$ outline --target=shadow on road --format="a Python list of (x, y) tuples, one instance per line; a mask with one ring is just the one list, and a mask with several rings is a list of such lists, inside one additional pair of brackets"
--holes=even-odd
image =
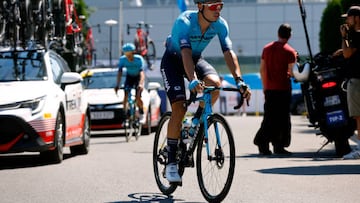
[(343, 175), (356, 174), (360, 174), (360, 165), (323, 165), (319, 166), (307, 166), (291, 167), (275, 168), (267, 169), (255, 170), (258, 172), (266, 174), (273, 174), (294, 175)]
[(280, 155), (276, 154), (268, 155), (259, 155), (258, 153), (254, 154), (249, 154), (242, 156), (237, 156), (237, 158), (293, 158), (304, 158), (313, 159), (314, 161), (318, 161), (335, 160), (333, 159), (337, 160), (339, 159), (336, 155), (334, 150), (323, 150), (319, 152), (313, 151), (315, 152), (293, 152), (292, 155)]
[[(41, 158), (39, 154), (11, 154), (9, 155), (4, 155), (0, 156), (0, 170), (12, 169), (21, 168), (26, 168), (42, 166), (48, 165), (54, 163), (45, 160)], [(73, 157), (73, 155), (69, 154), (64, 154), (63, 160)]]
[[(191, 203), (189, 202), (187, 202), (181, 199), (173, 199), (173, 196), (169, 196), (158, 193), (132, 193), (127, 196), (133, 200), (125, 201), (121, 201), (107, 202), (110, 203), (130, 203), (139, 202), (150, 203), (154, 202), (165, 203), (172, 203), (176, 201), (180, 201), (186, 203)], [(190, 202), (192, 203), (196, 203), (197, 202)]]

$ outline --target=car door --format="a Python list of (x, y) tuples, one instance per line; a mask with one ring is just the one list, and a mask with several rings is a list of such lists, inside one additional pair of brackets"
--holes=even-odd
[[(81, 105), (82, 87), (81, 82), (76, 82), (78, 83), (68, 84), (62, 87), (65, 93), (66, 103), (66, 108), (65, 106), (66, 111), (65, 115), (67, 136), (67, 144), (72, 144), (70, 143), (78, 140), (74, 138), (78, 137), (82, 134), (83, 121), (83, 117), (80, 106)], [(57, 69), (64, 73), (66, 72), (70, 72), (68, 67), (65, 61), (59, 56), (54, 53), (50, 55), (50, 61), (53, 69)]]

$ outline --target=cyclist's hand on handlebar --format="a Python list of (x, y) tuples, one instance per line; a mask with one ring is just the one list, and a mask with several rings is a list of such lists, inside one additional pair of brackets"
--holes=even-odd
[(240, 79), (236, 79), (236, 83), (238, 88), (239, 88), (240, 92), (242, 95), (242, 97), (246, 99), (247, 103), (248, 106), (249, 104), (249, 103), (251, 96), (251, 91), (249, 87), (245, 83), (242, 79), (238, 78)]
[(203, 84), (198, 80), (194, 79), (196, 80), (192, 80), (189, 84), (189, 90), (193, 92), (200, 93), (202, 92), (204, 88), (203, 89)]

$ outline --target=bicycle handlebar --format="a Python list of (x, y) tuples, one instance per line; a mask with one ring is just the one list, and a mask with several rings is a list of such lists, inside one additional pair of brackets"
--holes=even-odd
[[(204, 94), (208, 94), (212, 92), (213, 91), (217, 90), (224, 91), (232, 91), (239, 92), (241, 96), (239, 103), (234, 108), (235, 110), (240, 108), (243, 105), (244, 99), (243, 93), (237, 88), (220, 87), (210, 86), (203, 86), (204, 90), (203, 92)], [(191, 91), (190, 94), (190, 96), (188, 100), (186, 100), (186, 106), (188, 106), (192, 103), (198, 100), (201, 97), (197, 97), (197, 93)], [(243, 92), (245, 92), (249, 86), (245, 85), (241, 88), (243, 88)], [(249, 104), (247, 100), (247, 104), (249, 107)]]
[(144, 27), (145, 29), (148, 34), (151, 27), (152, 29), (152, 25), (147, 23), (141, 22), (140, 22), (138, 23), (134, 26), (133, 26), (129, 24), (127, 24), (127, 32), (128, 36), (130, 33), (130, 29), (142, 29), (144, 25)]

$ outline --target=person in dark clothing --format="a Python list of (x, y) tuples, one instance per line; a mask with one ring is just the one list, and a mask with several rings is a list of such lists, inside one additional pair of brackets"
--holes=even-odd
[(340, 30), (342, 37), (342, 53), (344, 57), (348, 63), (346, 68), (347, 68), (349, 80), (347, 84), (347, 99), (349, 112), (350, 116), (356, 120), (357, 130), (357, 135), (355, 140), (357, 145), (355, 150), (343, 156), (344, 159), (360, 159), (360, 6), (356, 6), (354, 5), (349, 8), (346, 14), (341, 15), (346, 18), (346, 23), (340, 26)]
[(271, 155), (272, 153), (269, 148), (269, 143), (271, 142), (274, 149), (274, 153), (279, 154), (292, 154), (284, 148), (290, 146), (291, 136), (290, 106), (291, 98), (291, 83), (290, 78), (292, 75), (292, 68), (296, 61), (296, 51), (287, 43), (291, 35), (291, 26), (288, 24), (281, 24), (278, 30), (278, 40), (271, 42), (264, 46), (261, 59), (260, 69), (260, 73), (263, 85), (263, 89), (265, 97), (263, 121), (254, 139), (254, 144), (258, 146), (259, 152), (262, 155)]

